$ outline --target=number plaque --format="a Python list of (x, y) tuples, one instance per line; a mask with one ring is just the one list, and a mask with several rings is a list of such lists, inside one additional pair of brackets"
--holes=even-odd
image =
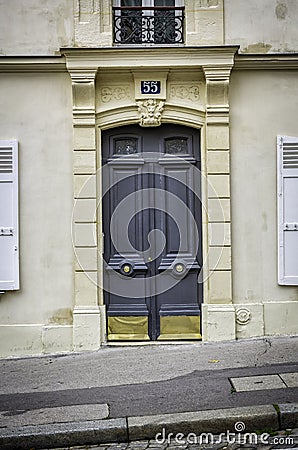
[(144, 94), (160, 94), (161, 86), (161, 82), (159, 81), (141, 81), (141, 93)]

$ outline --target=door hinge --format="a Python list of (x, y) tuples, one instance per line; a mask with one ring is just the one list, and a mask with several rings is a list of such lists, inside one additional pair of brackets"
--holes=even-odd
[(298, 231), (298, 223), (284, 223), (284, 227), (283, 230), (286, 231)]
[(9, 227), (0, 227), (0, 236), (13, 236), (13, 228)]

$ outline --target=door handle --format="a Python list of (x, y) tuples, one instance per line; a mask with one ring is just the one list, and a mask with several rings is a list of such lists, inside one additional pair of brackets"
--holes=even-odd
[(184, 260), (176, 260), (175, 264), (173, 264), (172, 269), (172, 275), (177, 278), (183, 277), (186, 274), (187, 270), (187, 265)]
[(124, 262), (123, 260), (119, 266), (120, 272), (123, 276), (131, 277), (135, 274), (134, 269), (134, 263), (130, 261), (126, 260), (124, 260)]

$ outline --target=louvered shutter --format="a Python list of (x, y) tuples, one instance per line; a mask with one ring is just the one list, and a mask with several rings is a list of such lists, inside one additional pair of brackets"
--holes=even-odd
[(19, 289), (19, 262), (18, 239), (18, 145), (16, 140), (0, 140), (0, 291), (14, 290)]
[(279, 224), (278, 235), (279, 259), (279, 269), (278, 280), (280, 285), (298, 285), (298, 137), (277, 136), (277, 142), (278, 164), (278, 220)]

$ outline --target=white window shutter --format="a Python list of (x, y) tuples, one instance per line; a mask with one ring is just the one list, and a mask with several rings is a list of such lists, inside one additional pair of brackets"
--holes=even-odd
[(298, 285), (298, 137), (278, 136), (277, 141), (278, 167), (278, 238), (279, 264), (278, 282), (282, 285)]
[(0, 291), (16, 290), (19, 289), (19, 261), (18, 238), (18, 144), (16, 140), (0, 140)]

